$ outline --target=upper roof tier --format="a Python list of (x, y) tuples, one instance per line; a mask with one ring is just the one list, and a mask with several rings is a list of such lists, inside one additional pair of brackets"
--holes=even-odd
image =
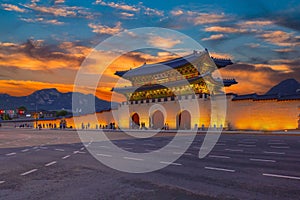
[[(171, 68), (175, 69), (190, 63), (194, 63), (205, 54), (208, 54), (207, 49), (206, 51), (200, 52), (194, 51), (193, 53), (186, 56), (177, 58), (170, 60), (165, 61), (152, 64), (145, 64), (137, 68), (123, 71), (116, 71), (115, 74), (121, 77), (126, 78), (130, 78), (130, 77), (146, 75), (151, 74), (157, 74), (170, 69)], [(233, 64), (231, 60), (229, 59), (222, 59), (211, 57), (215, 64), (218, 68), (222, 68), (227, 66)]]

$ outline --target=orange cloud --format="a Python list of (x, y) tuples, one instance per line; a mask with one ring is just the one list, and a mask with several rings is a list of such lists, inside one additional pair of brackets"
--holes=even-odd
[(26, 12), (26, 10), (19, 7), (15, 5), (9, 4), (1, 4), (1, 6), (2, 6), (4, 10), (9, 11), (22, 12), (20, 13)]
[(251, 20), (249, 21), (243, 21), (243, 22), (238, 24), (239, 26), (244, 27), (260, 26), (265, 26), (274, 24), (274, 22), (269, 20)]
[(203, 38), (202, 41), (212, 40), (216, 40), (224, 38), (224, 34), (214, 34), (216, 35), (211, 35), (211, 36), (207, 38)]
[(205, 31), (208, 32), (215, 32), (230, 33), (243, 33), (247, 32), (247, 29), (237, 28), (229, 27), (215, 26), (211, 26), (213, 27), (209, 27), (205, 28)]
[(179, 44), (182, 42), (178, 39), (168, 38), (157, 36), (151, 36), (148, 41), (148, 43), (154, 47), (161, 48), (171, 48), (178, 44)]
[(275, 31), (267, 31), (260, 35), (260, 37), (264, 39), (265, 41), (270, 43), (273, 44), (280, 46), (289, 46), (291, 47), (300, 45), (300, 43), (298, 37), (300, 36), (294, 36), (294, 33), (289, 33), (279, 30)]
[(91, 23), (88, 25), (91, 29), (92, 28), (94, 33), (102, 34), (106, 34), (113, 35), (118, 33), (122, 31), (124, 29), (121, 26), (121, 22), (117, 22), (117, 24), (113, 27), (106, 26), (101, 24), (97, 24)]

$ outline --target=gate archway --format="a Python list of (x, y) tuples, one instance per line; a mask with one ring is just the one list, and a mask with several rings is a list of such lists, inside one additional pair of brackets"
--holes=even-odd
[(155, 129), (162, 129), (164, 126), (164, 116), (162, 112), (158, 110), (154, 112), (152, 116), (152, 128)]
[(131, 126), (131, 128), (135, 129), (139, 129), (140, 125), (140, 119), (138, 114), (136, 113), (134, 113), (131, 118), (131, 123), (132, 121)]
[(177, 129), (186, 130), (190, 130), (191, 128), (191, 113), (190, 115), (189, 111), (185, 110), (181, 112), (177, 115)]

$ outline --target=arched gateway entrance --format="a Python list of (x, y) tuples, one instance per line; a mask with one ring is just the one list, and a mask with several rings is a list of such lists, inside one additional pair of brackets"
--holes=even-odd
[(162, 112), (158, 110), (154, 112), (151, 119), (152, 124), (152, 128), (155, 129), (162, 129), (164, 126), (164, 116)]
[(181, 112), (177, 115), (177, 120), (176, 125), (177, 123), (177, 129), (186, 130), (192, 129), (191, 128), (191, 117), (190, 113), (186, 110), (185, 110)]
[(131, 124), (131, 128), (135, 129), (139, 129), (140, 125), (139, 116), (137, 113), (134, 113), (131, 118), (132, 122)]

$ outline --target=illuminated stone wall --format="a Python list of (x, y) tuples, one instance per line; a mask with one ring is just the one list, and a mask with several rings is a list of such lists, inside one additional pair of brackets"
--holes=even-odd
[(262, 130), (275, 130), (296, 129), (298, 125), (298, 116), (300, 112), (299, 108), (300, 104), (300, 101), (294, 101), (290, 100), (288, 101), (266, 100), (252, 101), (254, 100), (241, 100), (237, 101), (228, 101), (228, 111), (226, 121), (227, 125), (229, 124), (234, 129)]

